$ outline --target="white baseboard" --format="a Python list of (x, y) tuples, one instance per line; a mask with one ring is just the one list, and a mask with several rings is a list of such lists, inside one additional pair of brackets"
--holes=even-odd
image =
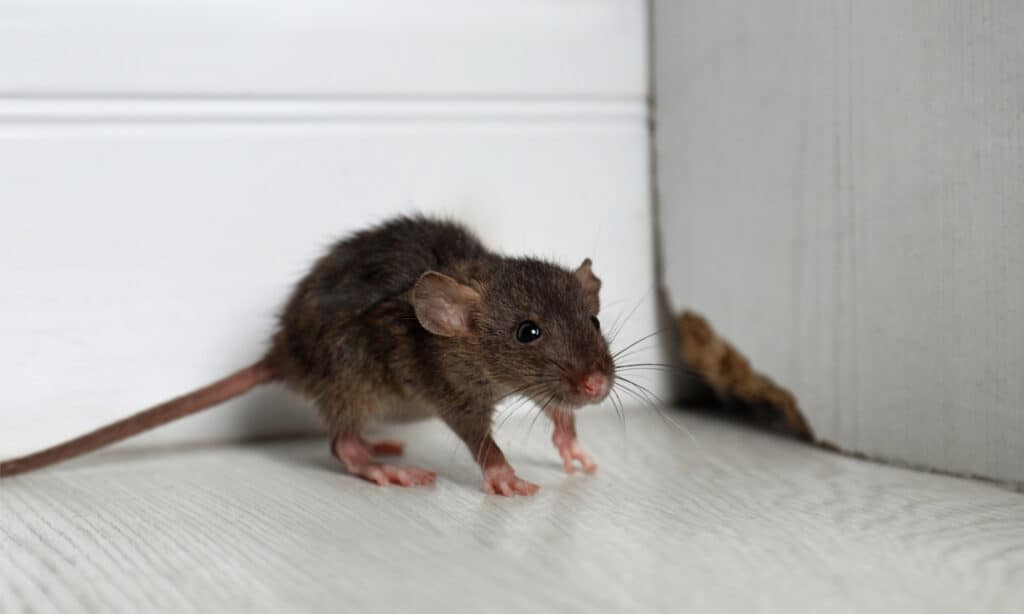
[[(207, 382), (259, 356), (289, 287), (332, 239), (396, 212), (445, 211), (473, 225), (491, 245), (504, 251), (548, 256), (571, 267), (590, 256), (604, 281), (607, 318), (645, 301), (620, 337), (624, 341), (654, 331), (642, 26), (643, 2), (575, 3), (523, 2), (497, 20), (482, 9), (499, 3), (440, 2), (388, 20), (389, 10), (413, 3), (302, 3), (326, 11), (322, 21), (291, 13), (278, 21), (253, 18), (255, 9), (227, 2), (149, 3), (145, 15), (136, 3), (104, 3), (110, 11), (126, 9), (109, 23), (91, 9), (49, 0), (0, 10), (0, 239), (5, 290), (0, 295), (0, 365), (5, 384), (0, 403), (0, 457), (18, 454), (63, 439)], [(315, 428), (314, 414), (280, 394), (258, 394), (159, 431), (143, 442), (207, 441)], [(208, 10), (194, 30), (185, 31), (183, 16)], [(259, 5), (280, 9), (288, 3), (269, 2)]]

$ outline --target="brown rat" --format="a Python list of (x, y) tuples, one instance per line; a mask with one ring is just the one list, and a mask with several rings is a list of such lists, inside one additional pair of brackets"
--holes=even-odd
[(414, 406), (419, 414), (438, 416), (465, 442), (483, 472), (485, 491), (505, 495), (532, 495), (539, 487), (517, 477), (490, 434), (496, 402), (512, 395), (527, 396), (552, 418), (555, 428), (553, 440), (570, 474), (578, 461), (588, 473), (597, 467), (577, 442), (572, 409), (604, 400), (614, 383), (615, 366), (598, 321), (600, 280), (593, 274), (589, 258), (574, 272), (537, 259), (504, 257), (487, 250), (473, 234), (459, 224), (422, 217), (400, 217), (336, 243), (299, 283), (285, 306), (268, 354), (257, 363), (211, 385), (52, 448), (0, 464), (0, 475), (9, 476), (70, 458), (242, 394), (258, 384), (277, 380), (316, 404), (332, 437), (331, 449), (351, 473), (380, 484), (411, 486), (434, 482), (434, 472), (379, 463), (374, 456), (401, 453), (402, 443), (365, 441), (360, 434), (368, 419), (386, 415), (394, 405)]

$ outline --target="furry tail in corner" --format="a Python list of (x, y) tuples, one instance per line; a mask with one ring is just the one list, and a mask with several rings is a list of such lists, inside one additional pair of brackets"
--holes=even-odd
[(145, 410), (76, 438), (57, 445), (22, 457), (0, 462), (0, 478), (16, 475), (70, 459), (215, 405), (244, 393), (256, 386), (271, 381), (275, 378), (274, 372), (267, 358), (256, 363), (212, 384)]

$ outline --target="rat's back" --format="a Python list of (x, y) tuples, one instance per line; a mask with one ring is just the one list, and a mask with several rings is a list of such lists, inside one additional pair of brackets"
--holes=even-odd
[(457, 223), (419, 216), (411, 217), (402, 216), (339, 241), (320, 259), (300, 286), (318, 305), (319, 309), (329, 311), (333, 319), (342, 313), (349, 314), (361, 312), (378, 303), (410, 289), (422, 273), (428, 270), (442, 270), (459, 261), (482, 258), (488, 252), (470, 231)]
[(402, 216), (350, 236), (334, 244), (297, 285), (282, 314), (271, 352), (276, 372), (285, 380), (308, 389), (315, 379), (329, 376), (334, 363), (340, 359), (373, 362), (372, 357), (388, 351), (396, 336), (415, 333), (418, 326), (405, 297), (421, 275), (428, 270), (446, 271), (461, 262), (476, 261), (493, 257), (470, 231), (458, 223), (420, 216)]

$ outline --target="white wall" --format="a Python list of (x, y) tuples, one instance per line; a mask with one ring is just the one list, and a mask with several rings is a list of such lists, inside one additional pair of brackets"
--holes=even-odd
[(1024, 482), (1024, 4), (1016, 0), (858, 2), (851, 0), (724, 0), (716, 3), (664, 0), (655, 3), (657, 148), (666, 275), (674, 303), (701, 311), (760, 368), (794, 391), (818, 435), (852, 451), (945, 470)]
[[(18, 454), (80, 432), (209, 381), (258, 357), (290, 285), (333, 238), (392, 214), (416, 209), (448, 212), (474, 225), (491, 245), (507, 252), (543, 255), (572, 266), (589, 255), (604, 282), (607, 320), (649, 294), (652, 283), (645, 94), (644, 4), (640, 0), (376, 2), (172, 0), (84, 2), (0, 2), (0, 275), (0, 374), (0, 457)], [(198, 441), (316, 429), (313, 413), (281, 392), (262, 392), (156, 432), (142, 442)], [(647, 299), (619, 339), (633, 339), (654, 329), (653, 302)]]

